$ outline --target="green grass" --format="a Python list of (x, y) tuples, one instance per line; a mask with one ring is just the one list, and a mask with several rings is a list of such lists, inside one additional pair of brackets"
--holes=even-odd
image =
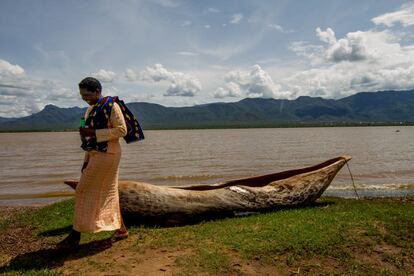
[[(57, 203), (49, 205), (34, 212), (28, 212), (24, 213), (20, 216), (19, 220), (22, 225), (27, 225), (33, 228), (33, 234), (40, 236), (51, 236), (60, 239), (70, 232), (73, 219), (74, 207), (74, 200), (70, 199)], [(102, 239), (110, 237), (110, 232), (102, 232), (95, 234), (82, 234), (82, 242), (87, 242), (98, 239)]]
[[(136, 234), (139, 238), (131, 244), (129, 253), (134, 254), (147, 248), (163, 248), (188, 250), (186, 254), (177, 258), (176, 265), (180, 266), (185, 274), (204, 272), (214, 274), (232, 272), (232, 259), (237, 258), (247, 262), (252, 261), (282, 269), (301, 266), (324, 273), (324, 262), (331, 259), (336, 265), (332, 273), (371, 274), (386, 274), (397, 271), (403, 274), (413, 267), (414, 245), (414, 203), (378, 199), (374, 200), (355, 200), (331, 198), (324, 198), (318, 205), (296, 209), (288, 209), (245, 217), (208, 221), (194, 225), (166, 228), (142, 226), (132, 226), (130, 230), (132, 235)], [(46, 237), (50, 236), (57, 241), (69, 232), (73, 213), (73, 201), (69, 200), (51, 205), (34, 212), (25, 213), (19, 218), (20, 224), (32, 227), (34, 235)], [(376, 266), (374, 262), (363, 261), (360, 256), (372, 256), (376, 254), (387, 267)], [(109, 237), (109, 232), (97, 235), (87, 235), (82, 238), (82, 243)], [(389, 252), (378, 252), (378, 246), (394, 249)], [(388, 267), (395, 269), (389, 272)]]
[(69, 226), (72, 224), (74, 205), (73, 199), (52, 204), (47, 206), (33, 212), (26, 212), (21, 215), (19, 219), (20, 223), (24, 225), (29, 225), (34, 228), (35, 228), (34, 233), (36, 235), (46, 231), (50, 231)]

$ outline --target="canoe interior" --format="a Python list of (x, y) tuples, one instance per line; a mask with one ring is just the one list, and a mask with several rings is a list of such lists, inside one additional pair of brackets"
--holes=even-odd
[(170, 188), (201, 191), (204, 190), (210, 190), (224, 188), (226, 187), (240, 185), (252, 187), (260, 187), (265, 186), (272, 182), (292, 177), (293, 176), (306, 173), (313, 172), (334, 164), (340, 161), (347, 161), (352, 158), (348, 156), (341, 156), (326, 161), (317, 165), (312, 166), (299, 169), (290, 170), (281, 172), (258, 176), (240, 179), (232, 180), (220, 183), (214, 184), (201, 185), (183, 186), (175, 186)]

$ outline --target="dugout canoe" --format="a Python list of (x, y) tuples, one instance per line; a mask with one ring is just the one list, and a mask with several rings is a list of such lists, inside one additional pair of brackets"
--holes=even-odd
[[(180, 186), (176, 187), (170, 186), (159, 186), (141, 182), (120, 180), (119, 185), (121, 212), (128, 221), (138, 223), (152, 223), (166, 225), (174, 225), (192, 223), (205, 219), (232, 216), (240, 214), (266, 211), (279, 208), (296, 206), (309, 204), (318, 199), (330, 184), (339, 171), (351, 158), (350, 156), (342, 156), (325, 161), (317, 165), (299, 169), (233, 180), (215, 184), (207, 185)], [(69, 180), (64, 182), (75, 189), (78, 182)]]

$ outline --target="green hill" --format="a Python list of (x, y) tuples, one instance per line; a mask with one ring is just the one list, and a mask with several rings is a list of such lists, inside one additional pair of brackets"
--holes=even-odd
[[(201, 128), (250, 127), (261, 127), (321, 125), (384, 124), (414, 124), (414, 90), (402, 91), (362, 92), (348, 97), (336, 100), (317, 97), (302, 96), (294, 100), (267, 99), (261, 98), (247, 98), (233, 103), (214, 103), (198, 105), (190, 107), (167, 107), (157, 104), (141, 102), (128, 103), (128, 107), (139, 119), (144, 129)], [(79, 122), (79, 118), (83, 116), (85, 108), (74, 107), (70, 108), (62, 108), (52, 105), (47, 105), (42, 111), (23, 118), (0, 118), (0, 131), (37, 131), (77, 129)]]

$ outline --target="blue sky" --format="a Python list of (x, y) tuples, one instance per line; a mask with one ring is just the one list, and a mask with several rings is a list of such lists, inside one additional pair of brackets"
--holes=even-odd
[(117, 95), (129, 102), (138, 101), (157, 103), (168, 106), (186, 106), (220, 101), (224, 102), (237, 101), (246, 97), (284, 98), (291, 99), (306, 95), (328, 98), (342, 98), (361, 91), (374, 91), (390, 89), (401, 90), (414, 88), (414, 1), (365, 0), (262, 1), (187, 1), (183, 0), (123, 1), (45, 1), (1, 0), (0, 8), (0, 117), (26, 116), (39, 111), (48, 103), (62, 107), (87, 106), (79, 97), (77, 83), (86, 76), (95, 76), (103, 82), (103, 95)]

